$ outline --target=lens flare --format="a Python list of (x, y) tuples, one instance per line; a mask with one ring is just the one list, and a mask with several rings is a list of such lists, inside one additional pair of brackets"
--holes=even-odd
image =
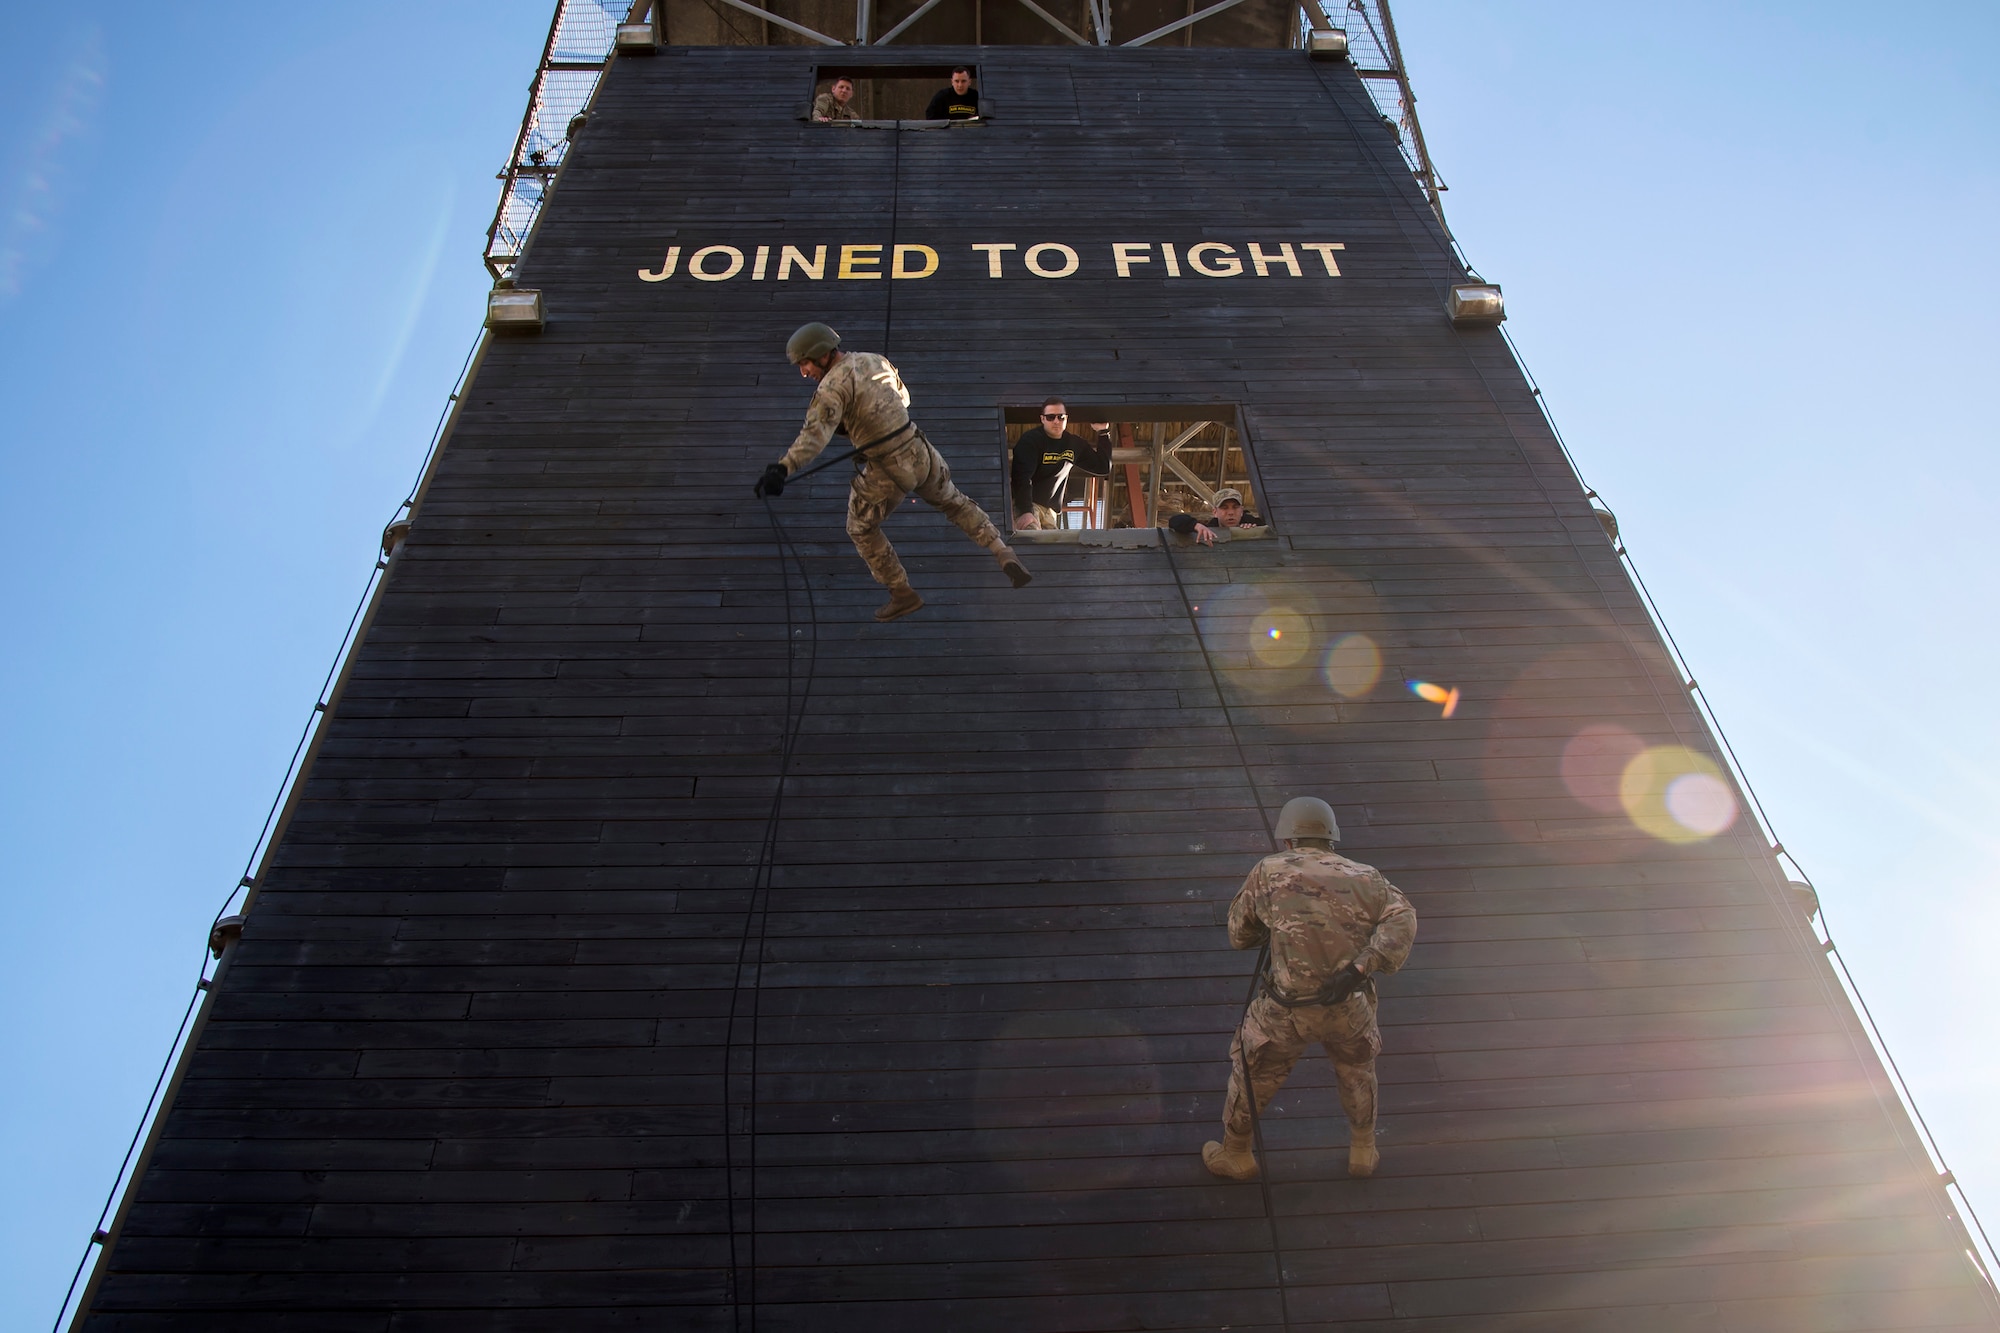
[(1373, 640), (1363, 633), (1349, 633), (1341, 636), (1334, 641), (1325, 657), (1323, 675), (1329, 687), (1342, 698), (1355, 699), (1370, 693), (1379, 680), (1383, 664), (1381, 652)]
[(1305, 617), (1288, 607), (1273, 607), (1252, 619), (1250, 648), (1258, 663), (1264, 666), (1280, 667), (1295, 665), (1311, 651), (1311, 637)]
[(1666, 811), (1683, 827), (1704, 837), (1713, 837), (1731, 827), (1737, 814), (1736, 802), (1728, 786), (1720, 778), (1703, 773), (1690, 773), (1677, 778), (1668, 785), (1665, 798)]
[(1409, 687), (1414, 694), (1428, 702), (1442, 705), (1441, 717), (1448, 718), (1453, 716), (1460, 700), (1460, 691), (1454, 687), (1450, 688), (1424, 681), (1409, 681)]
[(1620, 793), (1620, 782), (1627, 765), (1645, 749), (1645, 743), (1633, 733), (1616, 725), (1599, 723), (1586, 726), (1565, 745), (1561, 758), (1561, 775), (1568, 792), (1582, 804), (1599, 813), (1616, 814), (1623, 809)]
[(1272, 578), (1228, 584), (1205, 592), (1196, 615), (1204, 646), (1217, 670), (1228, 673), (1229, 686), (1269, 699), (1306, 689), (1318, 694), (1318, 655), (1326, 646), (1314, 618), (1322, 612), (1316, 591)]
[(1627, 815), (1643, 832), (1669, 843), (1684, 844), (1707, 840), (1725, 831), (1734, 824), (1739, 809), (1732, 791), (1718, 766), (1704, 755), (1680, 746), (1656, 746), (1644, 750), (1627, 762), (1619, 781), (1620, 802)]

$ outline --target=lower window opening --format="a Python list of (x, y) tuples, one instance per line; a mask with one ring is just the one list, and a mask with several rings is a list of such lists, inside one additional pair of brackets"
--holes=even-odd
[(1261, 486), (1233, 406), (1213, 405), (1152, 408), (1073, 406), (1055, 402), (1040, 407), (1010, 406), (1003, 410), (1010, 530), (1026, 542), (1094, 542), (1093, 534), (1145, 532), (1148, 544), (1160, 528), (1199, 544), (1274, 536), (1260, 504)]

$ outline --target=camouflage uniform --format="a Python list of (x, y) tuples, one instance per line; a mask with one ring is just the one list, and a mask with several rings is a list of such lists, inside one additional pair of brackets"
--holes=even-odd
[(1352, 1127), (1372, 1133), (1376, 1111), (1375, 1058), (1381, 1048), (1373, 984), (1337, 1004), (1288, 1007), (1281, 999), (1303, 1000), (1322, 990), (1351, 962), (1371, 976), (1396, 972), (1408, 957), (1416, 935), (1416, 916), (1409, 902), (1379, 871), (1326, 849), (1302, 847), (1264, 857), (1252, 870), (1230, 906), (1229, 934), (1232, 947), (1247, 950), (1271, 941), (1267, 979), (1231, 1045), (1231, 1072), (1223, 1118), (1230, 1138), (1247, 1143), (1253, 1128), (1240, 1083), (1246, 1060), (1260, 1113), (1280, 1088), (1308, 1044), (1321, 1043), (1334, 1064), (1341, 1103)]
[(834, 98), (831, 92), (818, 94), (813, 105), (813, 115), (816, 120), (830, 121), (834, 122), (860, 120), (858, 113), (850, 103), (843, 103)]
[(837, 426), (858, 446), (893, 436), (869, 451), (852, 482), (846, 530), (877, 582), (892, 588), (908, 584), (905, 568), (880, 527), (912, 491), (943, 513), (981, 547), (998, 552), (1003, 540), (986, 513), (953, 485), (947, 462), (908, 418), (909, 395), (892, 363), (878, 353), (844, 353), (819, 383), (802, 429), (782, 459), (789, 473), (800, 470), (823, 450)]

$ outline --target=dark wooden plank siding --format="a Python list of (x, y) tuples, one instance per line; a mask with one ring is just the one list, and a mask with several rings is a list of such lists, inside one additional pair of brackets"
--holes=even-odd
[[(1500, 337), (1447, 324), (1451, 256), (1351, 70), (1282, 51), (1048, 49), (982, 50), (992, 124), (953, 132), (827, 132), (786, 118), (814, 50), (679, 49), (614, 67), (519, 275), (548, 296), (548, 330), (491, 346), (427, 491), (98, 1290), (89, 1330), (944, 1329), (1280, 1328), (1285, 1318), (1259, 1192), (1203, 1173), (1249, 959), (1226, 948), (1220, 915), (1284, 798), (1317, 792), (1338, 808), (1350, 849), (1406, 889), (1423, 921), (1411, 966), (1384, 986), (1383, 1172), (1350, 1182), (1329, 1070), (1306, 1062), (1266, 1120), (1292, 1330), (1992, 1328), (1955, 1222), (1767, 851), (1747, 821), (1713, 840), (1673, 846), (1573, 797), (1559, 772), (1565, 744), (1592, 722), (1710, 753), (1714, 747)], [(785, 567), (748, 482), (794, 432), (807, 392), (780, 354), (791, 327), (817, 317), (896, 359), (963, 488), (1002, 513), (1001, 410), (1061, 391), (1075, 404), (1238, 408), (1278, 540), (1201, 549), (1026, 549), (1037, 582), (1018, 593), (955, 531), (921, 508), (888, 525), (930, 606), (891, 627), (842, 532), (843, 471), (792, 487), (777, 505), (801, 567)], [(668, 247), (714, 245), (931, 244), (945, 267), (925, 281), (638, 281)], [(1341, 241), (1342, 276), (1202, 278), (1112, 277), (1111, 244)], [(1302, 615), (1314, 651), (1294, 666), (1263, 666), (1229, 633), (1211, 642), (1220, 698), (1186, 606), (1257, 595)], [(1328, 690), (1317, 655), (1346, 632), (1380, 645), (1384, 683), (1355, 700)], [(754, 888), (790, 719), (797, 725), (767, 893)], [(1073, 279), (1028, 277), (1020, 253), (1047, 240), (1084, 256)], [(1461, 688), (1452, 720), (1401, 687), (1407, 677)], [(997, 282), (970, 245), (1016, 244)]]

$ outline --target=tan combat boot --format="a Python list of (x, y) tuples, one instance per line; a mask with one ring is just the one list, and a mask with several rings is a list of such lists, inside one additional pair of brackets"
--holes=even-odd
[(1380, 1155), (1376, 1146), (1374, 1129), (1372, 1125), (1368, 1129), (1352, 1128), (1348, 1172), (1352, 1178), (1365, 1178), (1372, 1176), (1380, 1160)]
[(1259, 1167), (1248, 1136), (1239, 1137), (1225, 1129), (1224, 1142), (1210, 1141), (1204, 1144), (1202, 1151), (1203, 1164), (1214, 1175), (1236, 1181), (1249, 1181), (1258, 1177)]
[(889, 587), (890, 600), (875, 610), (874, 617), (878, 622), (889, 622), (912, 613), (924, 607), (924, 601), (906, 581)]
[(1001, 567), (1015, 588), (1024, 587), (1032, 581), (1032, 576), (1021, 563), (1017, 554), (1002, 540), (990, 548)]

